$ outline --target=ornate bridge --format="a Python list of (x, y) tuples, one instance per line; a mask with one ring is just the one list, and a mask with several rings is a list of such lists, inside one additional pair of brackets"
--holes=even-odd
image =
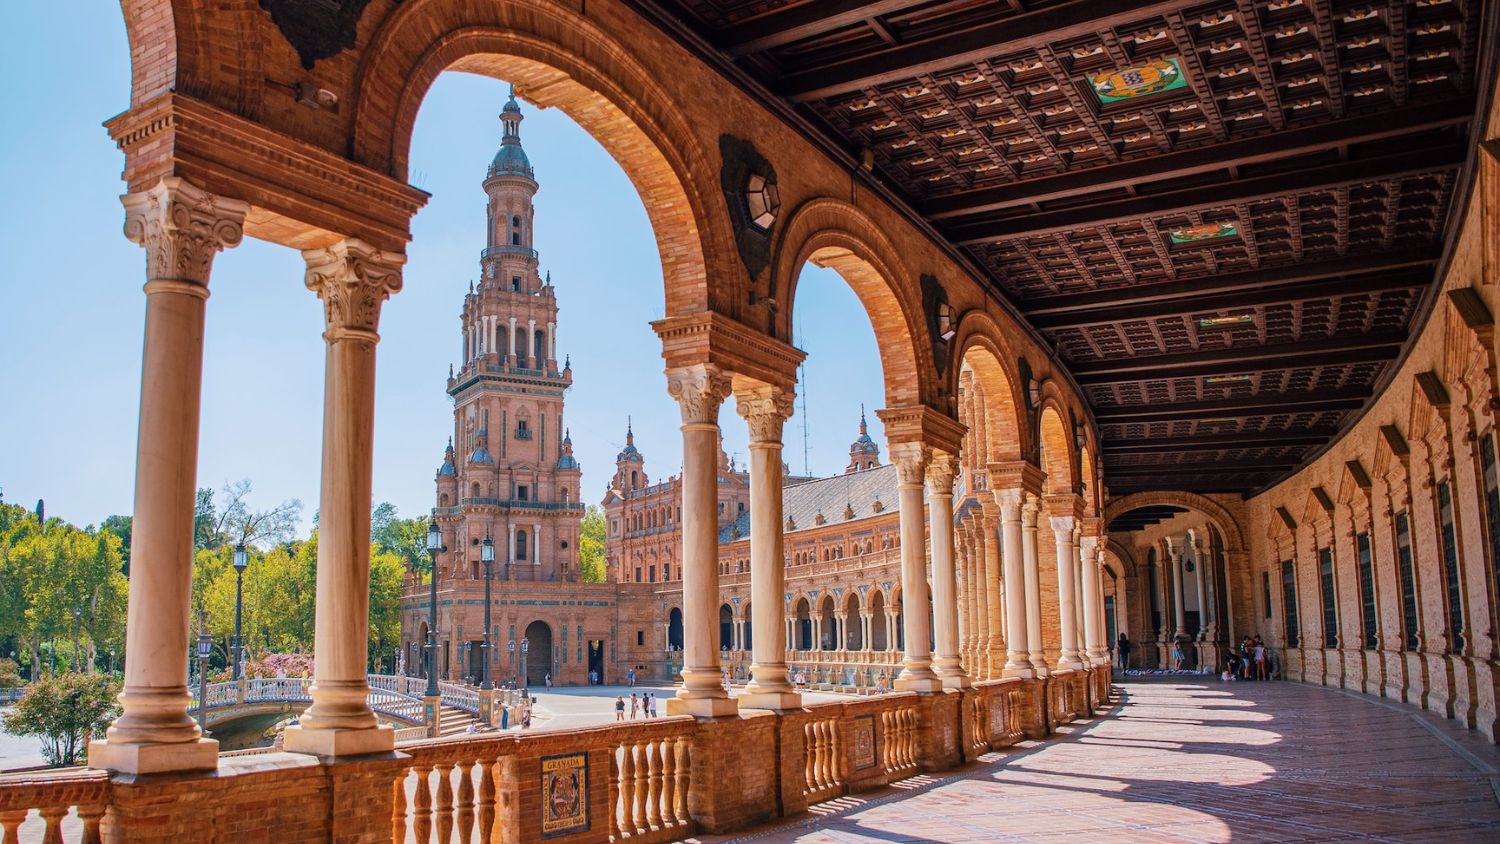
[[(206, 691), (207, 705), (205, 724), (209, 729), (251, 716), (302, 711), (311, 703), (311, 678), (254, 678), (209, 684)], [(400, 724), (418, 726), (424, 723), (423, 701), (426, 688), (426, 679), (402, 676), (369, 674), (366, 678), (370, 686), (369, 703), (376, 713)], [(457, 710), (479, 717), (480, 697), (477, 690), (457, 684), (440, 683), (441, 706), (446, 709)], [(199, 690), (195, 686), (191, 691), (191, 711), (196, 713), (199, 707)]]

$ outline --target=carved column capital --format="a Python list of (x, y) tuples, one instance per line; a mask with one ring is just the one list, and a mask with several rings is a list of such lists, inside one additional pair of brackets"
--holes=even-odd
[(999, 507), (1002, 521), (1015, 521), (1020, 518), (1021, 510), (1025, 497), (1023, 489), (1018, 488), (993, 490), (995, 500)]
[(958, 468), (958, 461), (956, 456), (940, 450), (934, 450), (927, 466), (925, 474), (930, 495), (952, 495), (954, 481)]
[(243, 237), (243, 223), (250, 206), (244, 201), (216, 196), (178, 177), (163, 177), (153, 188), (120, 197), (126, 212), (124, 227), (125, 238), (147, 249), (147, 282), (168, 281), (207, 287), (213, 256), (220, 250), (238, 245)]
[(377, 329), (381, 308), (385, 300), (402, 288), (402, 267), (407, 259), (404, 254), (379, 250), (360, 240), (351, 238), (340, 241), (326, 248), (312, 249), (302, 252), (307, 265), (305, 283), (325, 304), (326, 338), (330, 342), (347, 338), (378, 341)]
[(1036, 528), (1041, 503), (1039, 497), (1030, 493), (1024, 493), (1024, 499), (1021, 505), (1021, 513), (1023, 524), (1029, 527)]
[(735, 392), (736, 412), (747, 421), (751, 444), (762, 443), (780, 445), (784, 423), (793, 414), (795, 394), (791, 391), (771, 386), (766, 386), (753, 389)]
[(919, 442), (890, 443), (888, 450), (892, 463), (896, 466), (899, 486), (922, 486), (931, 455), (931, 447)]
[(1054, 535), (1059, 536), (1072, 534), (1075, 527), (1076, 521), (1074, 517), (1070, 515), (1052, 515), (1049, 518)]
[(684, 425), (702, 424), (717, 425), (718, 414), (723, 401), (731, 394), (732, 382), (731, 377), (712, 364), (697, 364), (688, 366), (671, 368), (666, 371), (669, 395), (678, 402)]
[(1088, 559), (1092, 555), (1096, 555), (1101, 549), (1100, 537), (1094, 535), (1083, 535), (1079, 541), (1082, 555), (1084, 559)]

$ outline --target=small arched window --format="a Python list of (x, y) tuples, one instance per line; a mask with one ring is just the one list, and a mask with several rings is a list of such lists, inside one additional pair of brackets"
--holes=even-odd
[(480, 485), (476, 482), (471, 485), (471, 496), (475, 498), (480, 497)]
[(569, 500), (569, 491), (567, 487), (562, 487), (560, 493), (562, 502), (567, 503)]
[(511, 223), (512, 227), (511, 238), (512, 245), (520, 246), (521, 240), (521, 221), (519, 216), (513, 216)]
[(523, 531), (518, 531), (516, 537), (516, 560), (527, 560), (527, 534)]

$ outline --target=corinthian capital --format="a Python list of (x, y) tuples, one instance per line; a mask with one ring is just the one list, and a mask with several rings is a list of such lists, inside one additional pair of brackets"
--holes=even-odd
[(1025, 498), (1024, 492), (1021, 488), (994, 489), (993, 494), (1000, 509), (1002, 520), (1014, 522), (1021, 518), (1021, 511)]
[(1050, 517), (1050, 524), (1055, 535), (1072, 535), (1076, 523), (1074, 517), (1070, 515), (1054, 515)]
[(784, 423), (793, 413), (794, 394), (788, 390), (770, 386), (735, 392), (736, 412), (746, 420), (750, 434), (750, 442), (780, 445)]
[(891, 462), (896, 466), (899, 484), (903, 486), (922, 486), (931, 453), (930, 447), (919, 442), (890, 443), (889, 450)]
[(951, 495), (957, 470), (957, 456), (945, 452), (935, 450), (926, 470), (926, 479), (929, 486), (929, 494)]
[(325, 248), (306, 250), (303, 255), (307, 265), (305, 284), (325, 303), (326, 339), (333, 340), (349, 337), (378, 340), (377, 329), (382, 304), (391, 294), (400, 291), (402, 284), (401, 269), (406, 260), (404, 254), (379, 250), (357, 239), (345, 239)]
[(147, 249), (148, 280), (183, 282), (199, 286), (207, 286), (213, 257), (220, 250), (238, 245), (243, 238), (243, 221), (249, 209), (248, 203), (211, 194), (178, 177), (164, 177), (152, 188), (120, 197), (126, 212), (124, 231), (126, 238)]
[(710, 363), (667, 369), (668, 391), (670, 396), (678, 402), (684, 424), (717, 424), (719, 408), (731, 392), (732, 378)]

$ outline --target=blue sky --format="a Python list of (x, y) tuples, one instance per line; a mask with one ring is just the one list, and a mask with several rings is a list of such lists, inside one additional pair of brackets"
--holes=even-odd
[[(11, 10), (0, 59), (6, 78), (26, 81), (0, 89), (0, 107), (15, 118), (0, 137), (0, 182), (11, 187), (6, 224), (0, 230), (0, 437), (0, 484), (6, 501), (30, 505), (45, 497), (49, 513), (83, 525), (131, 510), (144, 306), (144, 256), (121, 236), (121, 156), (99, 124), (128, 106), (129, 55), (119, 7), (108, 2), (96, 13), (67, 16), (70, 49), (65, 57), (37, 33), (56, 32), (64, 23), (56, 6), (25, 3)], [(665, 392), (659, 343), (647, 323), (664, 315), (660, 263), (642, 202), (616, 163), (564, 114), (526, 105), (522, 136), (538, 178), (536, 238), (543, 272), (551, 271), (561, 308), (557, 350), (572, 357), (575, 378), (565, 413), (584, 472), (583, 500), (600, 500), (630, 414), (652, 477), (676, 474), (680, 465), (679, 415)], [(482, 177), (500, 139), (499, 113), (507, 87), (495, 80), (450, 72), (439, 79), (420, 112), (411, 155), (411, 181), (434, 196), (414, 221), (403, 290), (387, 303), (382, 315), (377, 384), (374, 495), (412, 516), (433, 506), (432, 479), (452, 424), (444, 381), (460, 350), (459, 310), (485, 240)], [(253, 479), (258, 507), (296, 496), (305, 503), (304, 529), (318, 503), (323, 370), (322, 311), (302, 282), (303, 261), (292, 249), (249, 239), (216, 259), (208, 307), (198, 484), (215, 487), (243, 478)], [(810, 267), (797, 292), (799, 346), (809, 353), (805, 381), (810, 467), (816, 475), (842, 471), (861, 405), (881, 406), (881, 377), (873, 333), (855, 296), (836, 274)], [(730, 400), (721, 414), (727, 450), (745, 460), (747, 433)], [(802, 401), (786, 431), (787, 463), (802, 472)], [(884, 443), (872, 412), (872, 434)]]

